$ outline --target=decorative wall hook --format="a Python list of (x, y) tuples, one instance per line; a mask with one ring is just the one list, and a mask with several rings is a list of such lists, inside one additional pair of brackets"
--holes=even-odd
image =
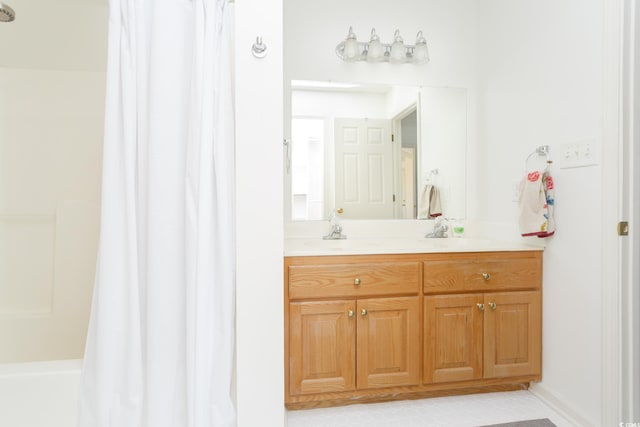
[(262, 59), (266, 56), (267, 45), (263, 43), (262, 37), (258, 36), (256, 38), (256, 42), (253, 44), (252, 49), (252, 53), (254, 57)]

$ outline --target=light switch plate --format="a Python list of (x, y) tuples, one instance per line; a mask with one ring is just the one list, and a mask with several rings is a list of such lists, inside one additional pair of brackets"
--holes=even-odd
[(560, 145), (559, 160), (560, 168), (564, 169), (597, 165), (598, 164), (597, 145), (597, 141), (594, 139), (583, 140)]

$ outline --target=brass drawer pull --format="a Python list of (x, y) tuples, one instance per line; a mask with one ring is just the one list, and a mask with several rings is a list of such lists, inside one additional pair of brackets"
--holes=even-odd
[(495, 304), (497, 303), (491, 302), (490, 301), (489, 306), (491, 309), (492, 310), (496, 310), (497, 305)]
[(354, 281), (354, 285), (359, 286), (361, 283), (361, 279), (359, 278), (355, 278)]
[(489, 281), (491, 278), (491, 277), (490, 273), (485, 273), (487, 272), (483, 273), (482, 272), (482, 276), (485, 281)]
[(367, 310), (363, 308), (361, 311), (361, 315), (364, 317), (367, 316), (368, 312)]
[(353, 318), (355, 314), (354, 310), (348, 310), (348, 316), (349, 318)]
[(480, 303), (478, 303), (477, 306), (480, 311), (484, 311), (485, 307), (484, 304)]

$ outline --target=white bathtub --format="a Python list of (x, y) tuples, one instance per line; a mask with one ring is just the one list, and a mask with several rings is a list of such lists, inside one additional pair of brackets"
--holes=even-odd
[(63, 360), (53, 361), (0, 365), (0, 426), (15, 427), (75, 427), (79, 384), (82, 360)]

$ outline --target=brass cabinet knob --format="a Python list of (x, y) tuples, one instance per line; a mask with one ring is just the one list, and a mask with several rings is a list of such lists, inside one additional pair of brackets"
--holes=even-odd
[(354, 310), (348, 310), (348, 316), (349, 318), (353, 318), (355, 314)]
[(364, 317), (367, 316), (368, 312), (367, 310), (363, 308), (361, 311), (361, 315)]
[(483, 273), (482, 272), (482, 276), (485, 281), (489, 281), (491, 277), (490, 273), (485, 273), (487, 272)]
[(359, 278), (355, 278), (354, 281), (354, 285), (358, 286), (359, 285), (361, 284), (361, 279)]
[(495, 310), (497, 306), (496, 303), (492, 302), (490, 302), (489, 305), (492, 310)]
[(477, 306), (480, 311), (484, 311), (485, 307), (484, 304), (480, 303), (478, 303)]

